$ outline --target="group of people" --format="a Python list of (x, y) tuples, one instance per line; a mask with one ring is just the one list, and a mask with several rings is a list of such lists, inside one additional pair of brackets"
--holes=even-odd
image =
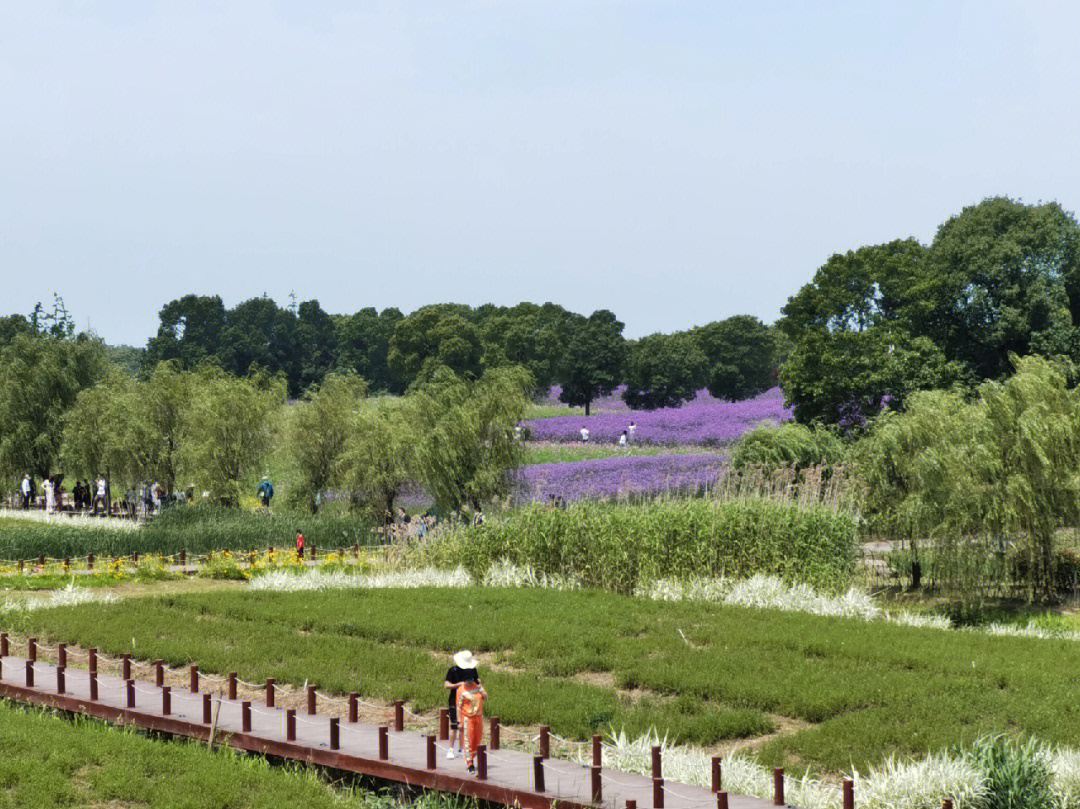
[(475, 762), (477, 751), (483, 735), (483, 707), (487, 694), (480, 682), (477, 667), (478, 663), (471, 651), (463, 650), (453, 655), (453, 664), (447, 671), (444, 686), (449, 692), (450, 748), (447, 753), (447, 759), (455, 759), (455, 742), (457, 746), (457, 755), (464, 758), (468, 772), (475, 773)]
[[(71, 506), (74, 511), (84, 512), (91, 511), (96, 514), (100, 511), (107, 512), (107, 481), (102, 475), (93, 484), (88, 480), (77, 481), (71, 493)], [(45, 477), (42, 482), (43, 507), (48, 512), (54, 513), (63, 510), (65, 490), (62, 485), (63, 475), (51, 475)], [(36, 482), (31, 474), (26, 473), (20, 485), (19, 493), (23, 510), (39, 505)]]
[[(628, 425), (622, 432), (618, 439), (618, 446), (624, 447), (633, 442), (636, 431), (636, 424), (631, 420)], [(590, 439), (590, 432), (584, 424), (579, 432), (582, 443), (589, 443)]]

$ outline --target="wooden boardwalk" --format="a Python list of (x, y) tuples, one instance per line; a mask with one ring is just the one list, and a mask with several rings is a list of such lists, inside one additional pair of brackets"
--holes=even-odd
[[(611, 770), (537, 756), (516, 750), (483, 748), (487, 771), (469, 775), (461, 758), (447, 760), (448, 743), (432, 735), (322, 715), (255, 704), (204, 691), (156, 686), (154, 682), (119, 677), (82, 668), (60, 667), (52, 663), (9, 655), (0, 657), (0, 697), (86, 714), (124, 725), (133, 725), (202, 741), (215, 740), (243, 750), (296, 760), (425, 788), (469, 796), (486, 801), (529, 809), (546, 809), (553, 805), (571, 809), (597, 805), (614, 809), (717, 809), (725, 804), (732, 809), (766, 809), (772, 802)], [(602, 794), (594, 801), (597, 783)]]

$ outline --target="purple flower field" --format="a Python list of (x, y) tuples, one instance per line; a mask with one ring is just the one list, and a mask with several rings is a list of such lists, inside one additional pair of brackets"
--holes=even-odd
[(520, 491), (517, 499), (523, 501), (547, 501), (552, 494), (571, 501), (583, 498), (610, 498), (628, 495), (667, 492), (697, 491), (714, 484), (722, 478), (727, 468), (727, 456), (723, 453), (704, 453), (643, 456), (622, 456), (581, 461), (528, 465), (519, 470)]
[[(658, 444), (694, 444), (721, 445), (734, 440), (763, 421), (777, 423), (790, 420), (792, 413), (784, 404), (783, 392), (778, 388), (773, 388), (752, 399), (736, 402), (715, 399), (705, 390), (700, 391), (695, 399), (677, 408), (665, 408), (652, 411), (630, 411), (615, 395), (600, 402), (603, 409), (588, 417), (577, 415), (557, 416), (525, 421), (536, 441), (576, 442), (580, 440), (579, 432), (582, 426), (587, 426), (592, 442), (615, 442), (632, 419), (637, 425), (634, 442)], [(615, 408), (614, 401), (624, 405), (622, 410), (608, 411), (608, 407)], [(557, 390), (550, 394), (557, 398)]]

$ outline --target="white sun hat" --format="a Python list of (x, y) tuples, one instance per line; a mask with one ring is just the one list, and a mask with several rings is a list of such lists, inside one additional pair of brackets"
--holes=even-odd
[(453, 658), (455, 664), (458, 668), (465, 669), (472, 669), (476, 668), (478, 664), (476, 659), (470, 650), (462, 650), (454, 655)]

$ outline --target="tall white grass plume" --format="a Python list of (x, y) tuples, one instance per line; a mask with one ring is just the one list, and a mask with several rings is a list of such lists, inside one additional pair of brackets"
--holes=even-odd
[(3, 603), (0, 610), (20, 610), (29, 611), (68, 606), (75, 606), (94, 603), (98, 604), (115, 602), (120, 599), (114, 593), (97, 593), (84, 587), (76, 587), (72, 582), (65, 587), (54, 591), (45, 596), (36, 596), (24, 599), (10, 599)]
[(580, 589), (580, 582), (576, 576), (565, 576), (554, 574), (538, 573), (529, 565), (516, 565), (508, 560), (504, 559), (493, 564), (484, 577), (483, 585), (489, 587), (521, 587), (548, 589), (564, 591)]
[(369, 574), (351, 574), (340, 571), (323, 572), (316, 568), (309, 568), (298, 574), (283, 570), (274, 570), (253, 578), (248, 585), (251, 590), (287, 592), (316, 590), (412, 588), (431, 587), (457, 588), (470, 586), (473, 582), (471, 577), (462, 567), (447, 571), (429, 568)]

